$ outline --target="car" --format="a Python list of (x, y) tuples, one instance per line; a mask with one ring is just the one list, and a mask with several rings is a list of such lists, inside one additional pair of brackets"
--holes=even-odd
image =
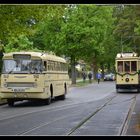
[(104, 77), (104, 81), (114, 81), (115, 79), (115, 74), (111, 73), (107, 74), (105, 74)]

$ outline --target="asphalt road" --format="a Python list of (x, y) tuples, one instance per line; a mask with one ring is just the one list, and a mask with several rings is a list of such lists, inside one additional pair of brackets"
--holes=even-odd
[(85, 87), (71, 87), (64, 101), (60, 100), (55, 100), (49, 105), (44, 105), (40, 103), (34, 102), (26, 102), (28, 101), (21, 102), (17, 102), (14, 107), (9, 107), (8, 104), (0, 106), (0, 135), (41, 135), (45, 136), (52, 135), (64, 135), (62, 136), (76, 135), (124, 135), (128, 127), (128, 123), (130, 118), (130, 115), (134, 107), (136, 99), (138, 94), (136, 93), (116, 93), (115, 88), (115, 82), (102, 82), (99, 84), (93, 83)]

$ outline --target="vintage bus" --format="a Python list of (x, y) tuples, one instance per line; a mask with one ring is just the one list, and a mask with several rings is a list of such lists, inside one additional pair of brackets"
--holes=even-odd
[(140, 66), (140, 59), (137, 54), (138, 53), (131, 52), (133, 53), (118, 53), (116, 57), (116, 63), (115, 61), (116, 71), (116, 91), (119, 92), (119, 89), (134, 89), (138, 91), (136, 92), (139, 92), (140, 86), (140, 76), (139, 78), (140, 74), (139, 76), (140, 72), (139, 74)]
[(70, 83), (68, 73), (68, 65), (66, 62), (66, 60), (60, 57), (50, 54), (38, 52), (10, 52), (12, 53), (8, 53), (4, 54), (3, 59), (3, 65), (1, 77), (1, 90), (0, 95), (2, 99), (7, 99), (8, 105), (10, 106), (14, 106), (14, 102), (16, 101), (23, 100), (38, 100), (45, 101), (46, 104), (50, 104), (52, 99), (56, 97), (60, 97), (59, 98), (64, 100), (66, 96), (68, 89)]

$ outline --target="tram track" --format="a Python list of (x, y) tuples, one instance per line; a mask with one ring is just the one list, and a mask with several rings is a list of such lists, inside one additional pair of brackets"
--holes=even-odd
[[(119, 94), (118, 94), (111, 96), (107, 97), (104, 101), (104, 103), (99, 105), (94, 112), (90, 112), (87, 116), (85, 116), (73, 127), (69, 129), (65, 135), (69, 136), (74, 134), (74, 132), (84, 125), (87, 121), (88, 121), (93, 117), (107, 106), (110, 105), (117, 104), (117, 102), (115, 103), (111, 103), (112, 100), (119, 96)], [(81, 110), (77, 111), (73, 111), (74, 112), (71, 114), (70, 114), (63, 116), (60, 115), (58, 118), (55, 118), (47, 122), (41, 122), (41, 123), (30, 128), (25, 130), (26, 131), (19, 132), (15, 135), (27, 135), (39, 129), (43, 127), (48, 127), (48, 125), (52, 124), (58, 121), (62, 121), (68, 117), (72, 117), (76, 116), (81, 113)], [(8, 118), (2, 119), (0, 121), (11, 119), (15, 119), (21, 116), (23, 117), (25, 114), (25, 116), (29, 114), (36, 113), (38, 113), (42, 111), (52, 112), (59, 111), (63, 110), (77, 107), (83, 104), (83, 102), (79, 102), (79, 103), (63, 105), (55, 107), (49, 107), (51, 108), (43, 109), (39, 110), (30, 112), (23, 114), (12, 116)], [(134, 97), (121, 101), (123, 102), (132, 100), (131, 106), (128, 112), (127, 116), (122, 125), (120, 128), (120, 132), (119, 130), (118, 135), (125, 135), (125, 133), (127, 129), (131, 116), (133, 109), (135, 105), (137, 93)], [(90, 103), (90, 101), (88, 101), (84, 103)], [(73, 114), (75, 112), (77, 113), (75, 114)]]
[[(133, 100), (131, 104), (127, 115), (121, 127), (120, 126), (120, 130), (117, 135), (125, 135), (126, 132), (131, 118), (132, 113), (134, 109), (136, 102), (136, 96), (138, 95), (135, 95), (135, 96), (131, 98), (124, 101), (124, 102), (127, 101)], [(71, 135), (72, 134), (77, 130), (88, 121), (91, 120), (89, 119), (95, 116), (95, 115), (105, 107), (108, 105), (114, 105), (111, 103), (112, 104), (108, 104), (116, 97), (118, 96), (116, 94), (116, 96), (110, 99), (109, 101), (104, 104), (89, 116), (87, 117), (82, 121), (75, 127), (72, 129), (71, 130), (67, 135)], [(115, 104), (117, 104), (116, 102)]]
[(118, 134), (119, 135), (125, 135), (127, 131), (129, 123), (130, 123), (130, 121), (132, 114), (133, 111), (136, 103), (136, 97), (139, 95), (135, 95), (134, 98), (134, 99), (131, 104), (126, 118), (124, 121), (123, 125), (122, 123), (122, 128)]
[[(103, 108), (117, 96), (119, 95), (114, 95), (116, 96), (111, 97), (108, 99), (107, 100), (104, 104), (100, 105), (101, 106), (97, 108), (94, 112), (90, 113), (90, 115), (89, 115), (83, 119), (81, 120), (83, 121), (81, 121), (74, 127), (70, 129), (71, 130), (64, 135), (68, 135), (68, 136), (75, 132), (78, 128), (79, 128), (87, 121), (101, 110), (103, 109), (101, 108)], [(74, 117), (74, 116), (72, 113), (71, 115), (67, 115), (63, 117), (61, 117), (52, 121), (45, 123), (41, 124), (38, 126), (37, 127), (33, 127), (33, 128), (24, 132), (22, 132), (16, 135), (25, 135), (35, 130), (48, 125), (57, 121), (60, 121), (68, 117)], [(78, 114), (74, 115), (76, 116)], [(77, 110), (76, 113), (79, 113), (77, 112)], [(80, 112), (82, 111), (78, 111)]]
[(98, 108), (97, 109), (97, 110), (83, 120), (75, 127), (72, 129), (71, 130), (67, 135), (71, 135), (72, 134), (85, 123), (92, 117), (94, 117), (94, 115), (95, 115), (106, 106), (107, 106), (109, 102), (110, 102), (117, 96), (119, 96), (117, 95), (115, 96), (114, 96), (111, 98), (101, 106)]
[[(17, 114), (2, 118), (0, 118), (0, 121), (11, 119), (15, 119), (14, 118), (26, 115), (34, 113), (38, 113), (44, 111), (50, 112), (55, 111), (61, 110), (59, 111), (66, 109), (72, 108), (76, 106), (79, 106), (81, 104), (82, 105), (84, 103), (88, 103), (93, 102), (92, 98), (91, 100), (84, 101), (75, 103), (70, 103), (62, 105), (56, 106), (51, 106), (53, 107), (47, 106), (47, 108), (45, 108), (37, 110), (31, 111), (29, 110), (28, 112), (24, 112), (20, 114)], [(8, 112), (6, 109), (6, 111), (4, 110), (5, 111), (0, 110), (1, 114)], [(23, 109), (24, 111), (24, 108)]]

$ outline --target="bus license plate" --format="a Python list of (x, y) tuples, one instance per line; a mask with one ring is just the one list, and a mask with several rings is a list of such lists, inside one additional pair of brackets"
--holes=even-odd
[(14, 92), (25, 92), (25, 89), (13, 89)]

